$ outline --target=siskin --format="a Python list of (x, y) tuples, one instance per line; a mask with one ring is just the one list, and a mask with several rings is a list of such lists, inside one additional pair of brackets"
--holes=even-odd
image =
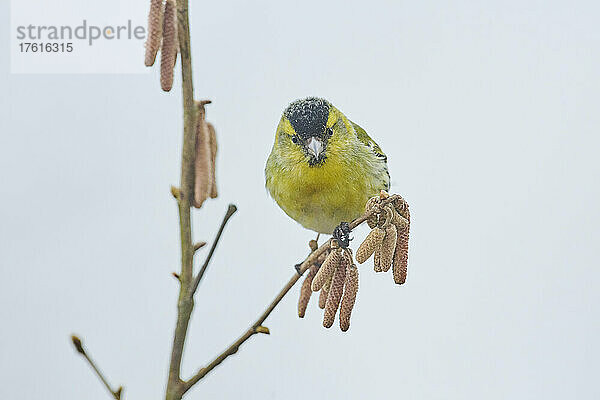
[(387, 166), (387, 158), (380, 148), (360, 126), (350, 120), (329, 102), (323, 98), (310, 97), (292, 102), (284, 111), (276, 131), (274, 144), (265, 166), (266, 187), (274, 199), (286, 214), (306, 228), (321, 233), (330, 234), (343, 221), (350, 221), (361, 215), (368, 199), (379, 194), (381, 190), (389, 190), (390, 178)]

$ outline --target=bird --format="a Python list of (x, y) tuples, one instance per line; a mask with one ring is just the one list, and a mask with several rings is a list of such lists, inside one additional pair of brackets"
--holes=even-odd
[(326, 99), (317, 97), (308, 97), (291, 102), (284, 110), (276, 130), (274, 144), (265, 166), (265, 185), (272, 198), (286, 214), (306, 228), (321, 234), (332, 234), (336, 228), (360, 216), (364, 211), (365, 203), (372, 197), (378, 195), (382, 190), (390, 191), (390, 176), (387, 165), (387, 158), (377, 143), (357, 124), (352, 121)]

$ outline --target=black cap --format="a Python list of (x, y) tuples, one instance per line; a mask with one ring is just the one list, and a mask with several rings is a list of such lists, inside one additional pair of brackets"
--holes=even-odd
[(290, 122), (296, 133), (305, 139), (312, 136), (321, 136), (325, 131), (329, 114), (330, 104), (327, 100), (315, 97), (309, 97), (304, 99), (300, 99), (293, 102), (286, 108), (283, 114)]

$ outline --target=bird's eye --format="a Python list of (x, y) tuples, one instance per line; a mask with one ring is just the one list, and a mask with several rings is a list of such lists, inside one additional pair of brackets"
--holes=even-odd
[(333, 131), (332, 128), (327, 128), (326, 130), (326, 134), (331, 137), (333, 135)]
[(298, 144), (300, 143), (300, 140), (298, 136), (297, 135), (293, 135), (295, 136), (292, 136), (292, 139), (293, 143)]

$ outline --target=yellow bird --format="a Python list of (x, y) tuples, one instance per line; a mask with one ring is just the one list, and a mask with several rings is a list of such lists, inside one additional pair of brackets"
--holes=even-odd
[(310, 97), (292, 102), (284, 111), (276, 131), (274, 144), (265, 166), (266, 187), (274, 199), (286, 214), (306, 228), (316, 232), (330, 234), (343, 221), (351, 221), (363, 213), (365, 204), (369, 198), (378, 195), (381, 190), (389, 190), (390, 178), (387, 166), (387, 158), (380, 148), (361, 127), (349, 119), (328, 101), (322, 98)]

